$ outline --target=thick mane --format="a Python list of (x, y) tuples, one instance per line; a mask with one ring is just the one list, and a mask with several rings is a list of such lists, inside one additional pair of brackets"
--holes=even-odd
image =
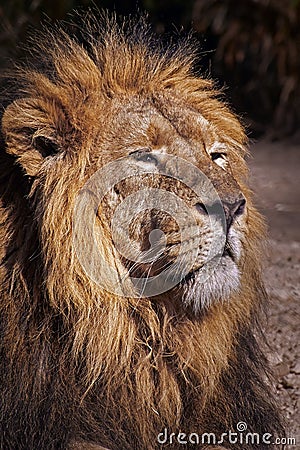
[[(246, 139), (239, 121), (231, 113), (224, 103), (215, 98), (221, 93), (215, 90), (212, 81), (195, 75), (195, 68), (197, 61), (197, 44), (191, 36), (164, 43), (152, 33), (150, 27), (142, 17), (138, 22), (133, 18), (118, 26), (116, 18), (103, 15), (100, 19), (90, 16), (82, 20), (84, 24), (72, 37), (61, 29), (47, 30), (34, 39), (30, 52), (33, 63), (27, 61), (9, 74), (2, 103), (5, 105), (18, 97), (31, 97), (51, 102), (55, 108), (55, 100), (71, 121), (73, 126), (86, 124), (86, 119), (93, 119), (93, 108), (88, 118), (86, 113), (93, 105), (95, 98), (103, 100), (104, 106), (116, 95), (156, 95), (159, 91), (175, 89), (193, 108), (199, 109), (208, 121), (220, 126), (242, 151)], [(66, 120), (66, 116), (59, 118)]]
[[(143, 20), (119, 26), (115, 19), (103, 19), (97, 27), (91, 23), (85, 27), (84, 45), (61, 30), (52, 31), (35, 50), (40, 59), (40, 65), (19, 68), (13, 76), (11, 95), (6, 89), (3, 105), (10, 103), (3, 118), (3, 140), (0, 152), (0, 225), (1, 330), (3, 339), (0, 349), (1, 365), (0, 372), (4, 391), (0, 401), (0, 416), (6, 419), (0, 437), (0, 448), (11, 449), (64, 449), (71, 440), (97, 442), (111, 449), (156, 448), (157, 430), (169, 429), (175, 432), (183, 427), (186, 432), (205, 432), (213, 425), (215, 432), (220, 434), (234, 427), (241, 420), (246, 420), (249, 430), (259, 433), (280, 431), (276, 411), (269, 399), (268, 389), (261, 374), (265, 362), (258, 348), (254, 334), (257, 315), (265, 296), (260, 277), (260, 240), (265, 227), (254, 208), (248, 224), (250, 232), (244, 257), (241, 290), (224, 303), (216, 303), (197, 317), (165, 293), (164, 299), (122, 298), (107, 292), (89, 279), (78, 261), (72, 243), (72, 219), (75, 197), (89, 175), (89, 165), (95, 160), (87, 153), (95, 143), (93, 129), (97, 125), (102, 131), (96, 143), (99, 148), (112, 148), (112, 138), (108, 124), (115, 113), (110, 104), (113, 98), (126, 99), (133, 95), (152, 98), (165, 116), (173, 116), (166, 106), (164, 94), (180, 98), (192, 109), (199, 111), (214, 128), (223, 131), (223, 141), (235, 149), (237, 159), (242, 159), (246, 138), (238, 121), (217, 97), (211, 81), (201, 79), (194, 74), (195, 46), (189, 39), (164, 47), (149, 31)], [(49, 159), (40, 170), (40, 156), (32, 150), (32, 139), (46, 132), (50, 139), (55, 134), (59, 145), (69, 147), (66, 157), (57, 156), (55, 167)], [(245, 169), (241, 166), (237, 171), (250, 206), (250, 193), (244, 184)], [(111, 237), (108, 233), (104, 245), (108, 250)], [(21, 430), (19, 416), (27, 426)], [(241, 399), (241, 392), (253, 393)]]

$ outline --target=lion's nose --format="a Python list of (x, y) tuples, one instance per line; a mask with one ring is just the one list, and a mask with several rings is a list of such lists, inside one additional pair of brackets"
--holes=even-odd
[(244, 213), (245, 209), (246, 202), (245, 197), (241, 195), (237, 198), (232, 201), (227, 200), (218, 201), (211, 205), (206, 204), (197, 202), (195, 205), (196, 210), (201, 214), (208, 215), (213, 215), (221, 217), (225, 215), (227, 230), (228, 231), (233, 221), (236, 217), (240, 216)]

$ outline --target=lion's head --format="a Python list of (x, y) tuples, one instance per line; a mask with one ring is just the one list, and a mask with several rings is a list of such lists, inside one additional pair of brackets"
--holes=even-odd
[[(3, 148), (2, 152), (1, 205), (3, 253), (1, 267), (3, 307), (4, 347), (8, 399), (2, 409), (10, 408), (8, 429), (22, 429), (17, 424), (29, 417), (26, 408), (15, 408), (17, 390), (24, 402), (33, 396), (29, 410), (34, 417), (46, 417), (44, 401), (61, 418), (55, 426), (43, 423), (39, 439), (29, 428), (19, 434), (29, 448), (52, 448), (49, 442), (65, 443), (76, 439), (101, 443), (112, 448), (156, 448), (154, 437), (164, 426), (206, 429), (211, 421), (217, 431), (238, 421), (242, 402), (247, 403), (249, 424), (253, 430), (264, 413), (254, 414), (255, 406), (275, 417), (259, 390), (258, 395), (249, 381), (249, 398), (243, 398), (239, 384), (244, 374), (256, 376), (256, 364), (247, 359), (249, 342), (256, 345), (250, 330), (263, 293), (260, 277), (259, 241), (264, 227), (253, 205), (247, 184), (246, 137), (238, 120), (219, 99), (211, 81), (200, 78), (193, 71), (195, 47), (188, 39), (163, 49), (142, 24), (122, 29), (111, 20), (97, 30), (88, 28), (84, 46), (61, 31), (38, 48), (43, 57), (41, 66), (23, 68), (17, 72), (12, 97), (7, 97), (2, 122)], [(6, 448), (17, 438), (7, 434)], [(51, 393), (57, 385), (62, 399)], [(224, 398), (229, 405), (223, 415)]]
[[(247, 253), (253, 210), (250, 197), (245, 185), (245, 136), (239, 122), (215, 96), (211, 82), (196, 78), (191, 69), (191, 52), (186, 45), (172, 55), (159, 55), (141, 42), (135, 46), (116, 37), (106, 36), (93, 50), (93, 56), (73, 41), (66, 39), (50, 51), (54, 71), (51, 77), (39, 72), (28, 72), (26, 87), (30, 92), (15, 100), (6, 110), (2, 124), (8, 153), (14, 155), (31, 183), (30, 198), (47, 198), (38, 227), (55, 234), (52, 238), (45, 236), (43, 242), (62, 241), (70, 257), (74, 251), (71, 240), (67, 248), (66, 235), (71, 236), (70, 219), (70, 208), (85, 207), (75, 200), (81, 189), (98, 190), (102, 187), (111, 191), (100, 199), (96, 192), (92, 193), (99, 202), (98, 227), (105, 241), (104, 248), (98, 247), (101, 254), (109, 252), (113, 261), (106, 262), (117, 275), (107, 282), (111, 288), (122, 280), (127, 282), (124, 294), (130, 292), (126, 273), (136, 280), (140, 279), (146, 294), (162, 293), (177, 285), (174, 293), (185, 304), (199, 310), (215, 301), (227, 299), (241, 287), (240, 273)], [(88, 226), (81, 210), (73, 213), (78, 228), (81, 220), (82, 234), (74, 244), (80, 263), (88, 251), (88, 244), (83, 240)], [(94, 253), (85, 256), (92, 261), (93, 269), (99, 273), (99, 284), (109, 276), (101, 266), (95, 268)], [(164, 284), (165, 288), (155, 290), (153, 277), (157, 277), (156, 283)], [(111, 230), (112, 218), (118, 242), (114, 242)], [(98, 170), (97, 180), (87, 186), (87, 182)], [(50, 210), (52, 225), (44, 223)], [(61, 196), (68, 205), (56, 206)], [(148, 277), (152, 277), (152, 285), (146, 289)], [(110, 61), (119, 62), (111, 69)], [(217, 257), (219, 261), (212, 265), (211, 260)], [(122, 210), (115, 209), (124, 201)], [(218, 224), (223, 230), (214, 231)], [(46, 257), (47, 265), (53, 259)], [(119, 165), (110, 163), (120, 161)]]

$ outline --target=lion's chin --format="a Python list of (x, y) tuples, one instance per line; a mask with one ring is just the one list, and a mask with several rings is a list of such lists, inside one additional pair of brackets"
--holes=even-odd
[(234, 292), (238, 291), (240, 286), (240, 271), (234, 259), (229, 254), (224, 254), (215, 265), (214, 261), (210, 261), (202, 267), (188, 274), (182, 282), (182, 300), (185, 305), (193, 308), (197, 312), (203, 309), (206, 309), (216, 302), (227, 300), (232, 296)]

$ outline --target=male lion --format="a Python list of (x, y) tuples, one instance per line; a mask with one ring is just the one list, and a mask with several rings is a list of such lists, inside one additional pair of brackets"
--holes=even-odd
[(114, 19), (101, 19), (96, 27), (91, 16), (80, 39), (57, 30), (36, 46), (38, 62), (16, 70), (6, 84), (3, 102), (0, 193), (1, 247), (1, 450), (35, 450), (101, 448), (116, 450), (179, 448), (269, 449), (282, 430), (268, 387), (266, 363), (255, 338), (257, 317), (265, 296), (261, 280), (260, 253), (264, 227), (260, 216), (253, 206), (247, 182), (247, 168), (244, 160), (246, 139), (239, 121), (217, 97), (211, 82), (194, 74), (195, 46), (189, 39), (165, 46), (150, 33), (143, 20), (118, 25)]

